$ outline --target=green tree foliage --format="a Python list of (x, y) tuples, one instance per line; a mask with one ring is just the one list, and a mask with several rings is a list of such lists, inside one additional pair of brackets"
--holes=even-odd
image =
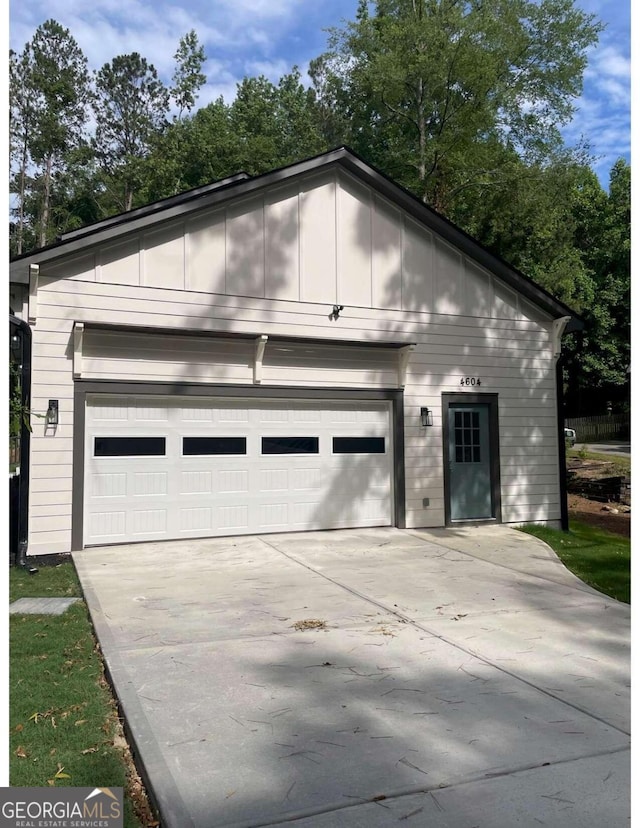
[(594, 284), (594, 301), (582, 309), (586, 325), (584, 333), (570, 345), (567, 372), (572, 395), (596, 413), (604, 413), (606, 402), (611, 401), (622, 407), (628, 403), (628, 394), (630, 355), (630, 166), (621, 158), (611, 169), (608, 195), (601, 189), (596, 177), (591, 171), (583, 170), (583, 179), (574, 192), (573, 218), (576, 224), (575, 244), (592, 276)]
[(27, 189), (27, 179), (30, 159), (29, 150), (32, 132), (35, 128), (35, 110), (33, 98), (30, 89), (30, 79), (32, 58), (30, 44), (27, 44), (20, 56), (11, 50), (9, 74), (10, 98), (9, 116), (10, 120), (9, 140), (10, 144), (10, 191), (16, 195), (16, 207), (11, 210), (16, 220), (12, 225), (11, 250), (18, 255), (22, 253), (25, 240), (25, 197)]
[(299, 71), (295, 66), (291, 73), (285, 74), (276, 85), (263, 76), (243, 79), (238, 85), (237, 96), (231, 104), (226, 104), (222, 98), (198, 110), (193, 116), (174, 121), (163, 133), (158, 135), (147, 165), (147, 200), (154, 200), (205, 184), (241, 171), (256, 175), (316, 154), (328, 148), (322, 133), (314, 92), (303, 86)]
[(206, 77), (201, 70), (206, 59), (204, 49), (199, 41), (195, 30), (191, 30), (180, 39), (178, 48), (174, 56), (176, 66), (173, 76), (173, 85), (171, 89), (171, 95), (178, 109), (178, 120), (180, 120), (184, 112), (190, 112), (194, 107), (199, 90), (206, 81)]
[(105, 185), (109, 191), (117, 212), (132, 209), (134, 196), (142, 187), (143, 164), (155, 135), (163, 131), (166, 125), (169, 108), (169, 91), (160, 80), (154, 66), (135, 52), (130, 54), (117, 56), (95, 73), (95, 90), (94, 109), (96, 120), (96, 127), (93, 147), (100, 167), (105, 176)]
[(25, 203), (28, 196), (31, 201), (31, 231), (38, 246), (42, 246), (55, 237), (57, 228), (51, 221), (51, 204), (56, 173), (67, 164), (69, 156), (83, 142), (83, 129), (87, 119), (90, 90), (86, 58), (69, 31), (53, 20), (48, 20), (36, 29), (36, 33), (19, 56), (13, 55), (10, 61), (10, 101), (13, 160), (17, 162), (13, 190), (18, 196), (18, 227), (15, 243), (17, 251), (22, 250), (25, 231)]
[(571, 118), (574, 98), (580, 93), (587, 48), (596, 42), (600, 27), (591, 16), (575, 9), (571, 0), (377, 0), (370, 15), (367, 0), (361, 0), (355, 21), (331, 32), (330, 51), (311, 68), (323, 82), (317, 93), (330, 95), (327, 107), (346, 104), (347, 142), (438, 210), (450, 214), (458, 193), (471, 185), (494, 187), (504, 171), (505, 151), (514, 150), (527, 162), (539, 162), (561, 145), (559, 128)]

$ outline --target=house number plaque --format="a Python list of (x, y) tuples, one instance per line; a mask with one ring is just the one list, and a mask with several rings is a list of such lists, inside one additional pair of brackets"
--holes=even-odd
[(478, 377), (461, 377), (460, 382), (460, 386), (481, 386), (481, 379)]

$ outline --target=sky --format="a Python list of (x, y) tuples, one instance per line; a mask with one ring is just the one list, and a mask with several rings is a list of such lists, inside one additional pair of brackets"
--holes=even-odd
[[(202, 106), (222, 95), (228, 103), (234, 98), (237, 83), (243, 76), (263, 74), (275, 82), (296, 64), (305, 78), (310, 60), (326, 49), (327, 27), (339, 26), (341, 21), (353, 19), (358, 0), (185, 0), (181, 4), (165, 0), (11, 0), (9, 38), (11, 48), (20, 51), (40, 24), (51, 17), (70, 30), (87, 57), (91, 69), (97, 69), (118, 54), (137, 51), (153, 63), (165, 82), (170, 82), (179, 37), (194, 28), (208, 57), (204, 68), (208, 81), (201, 91), (197, 106)], [(576, 0), (576, 5), (601, 20), (606, 26), (596, 47), (590, 51), (582, 96), (576, 102), (577, 112), (564, 132), (566, 142), (572, 146), (583, 138), (587, 141), (595, 159), (593, 166), (603, 186), (608, 187), (609, 170), (620, 156), (630, 160), (630, 4), (625, 0)]]

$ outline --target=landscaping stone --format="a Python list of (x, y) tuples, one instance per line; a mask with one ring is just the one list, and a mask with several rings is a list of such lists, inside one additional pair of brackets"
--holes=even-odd
[(74, 597), (70, 598), (54, 597), (40, 597), (36, 598), (22, 598), (10, 604), (9, 610), (10, 614), (32, 614), (61, 615), (73, 604), (81, 599)]

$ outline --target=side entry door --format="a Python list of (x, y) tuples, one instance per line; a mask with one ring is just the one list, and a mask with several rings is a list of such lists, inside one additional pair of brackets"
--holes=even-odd
[(448, 443), (445, 457), (448, 467), (448, 483), (449, 521), (456, 521), (493, 519), (497, 517), (496, 488), (494, 473), (496, 467), (491, 437), (491, 402), (449, 402), (448, 411)]

